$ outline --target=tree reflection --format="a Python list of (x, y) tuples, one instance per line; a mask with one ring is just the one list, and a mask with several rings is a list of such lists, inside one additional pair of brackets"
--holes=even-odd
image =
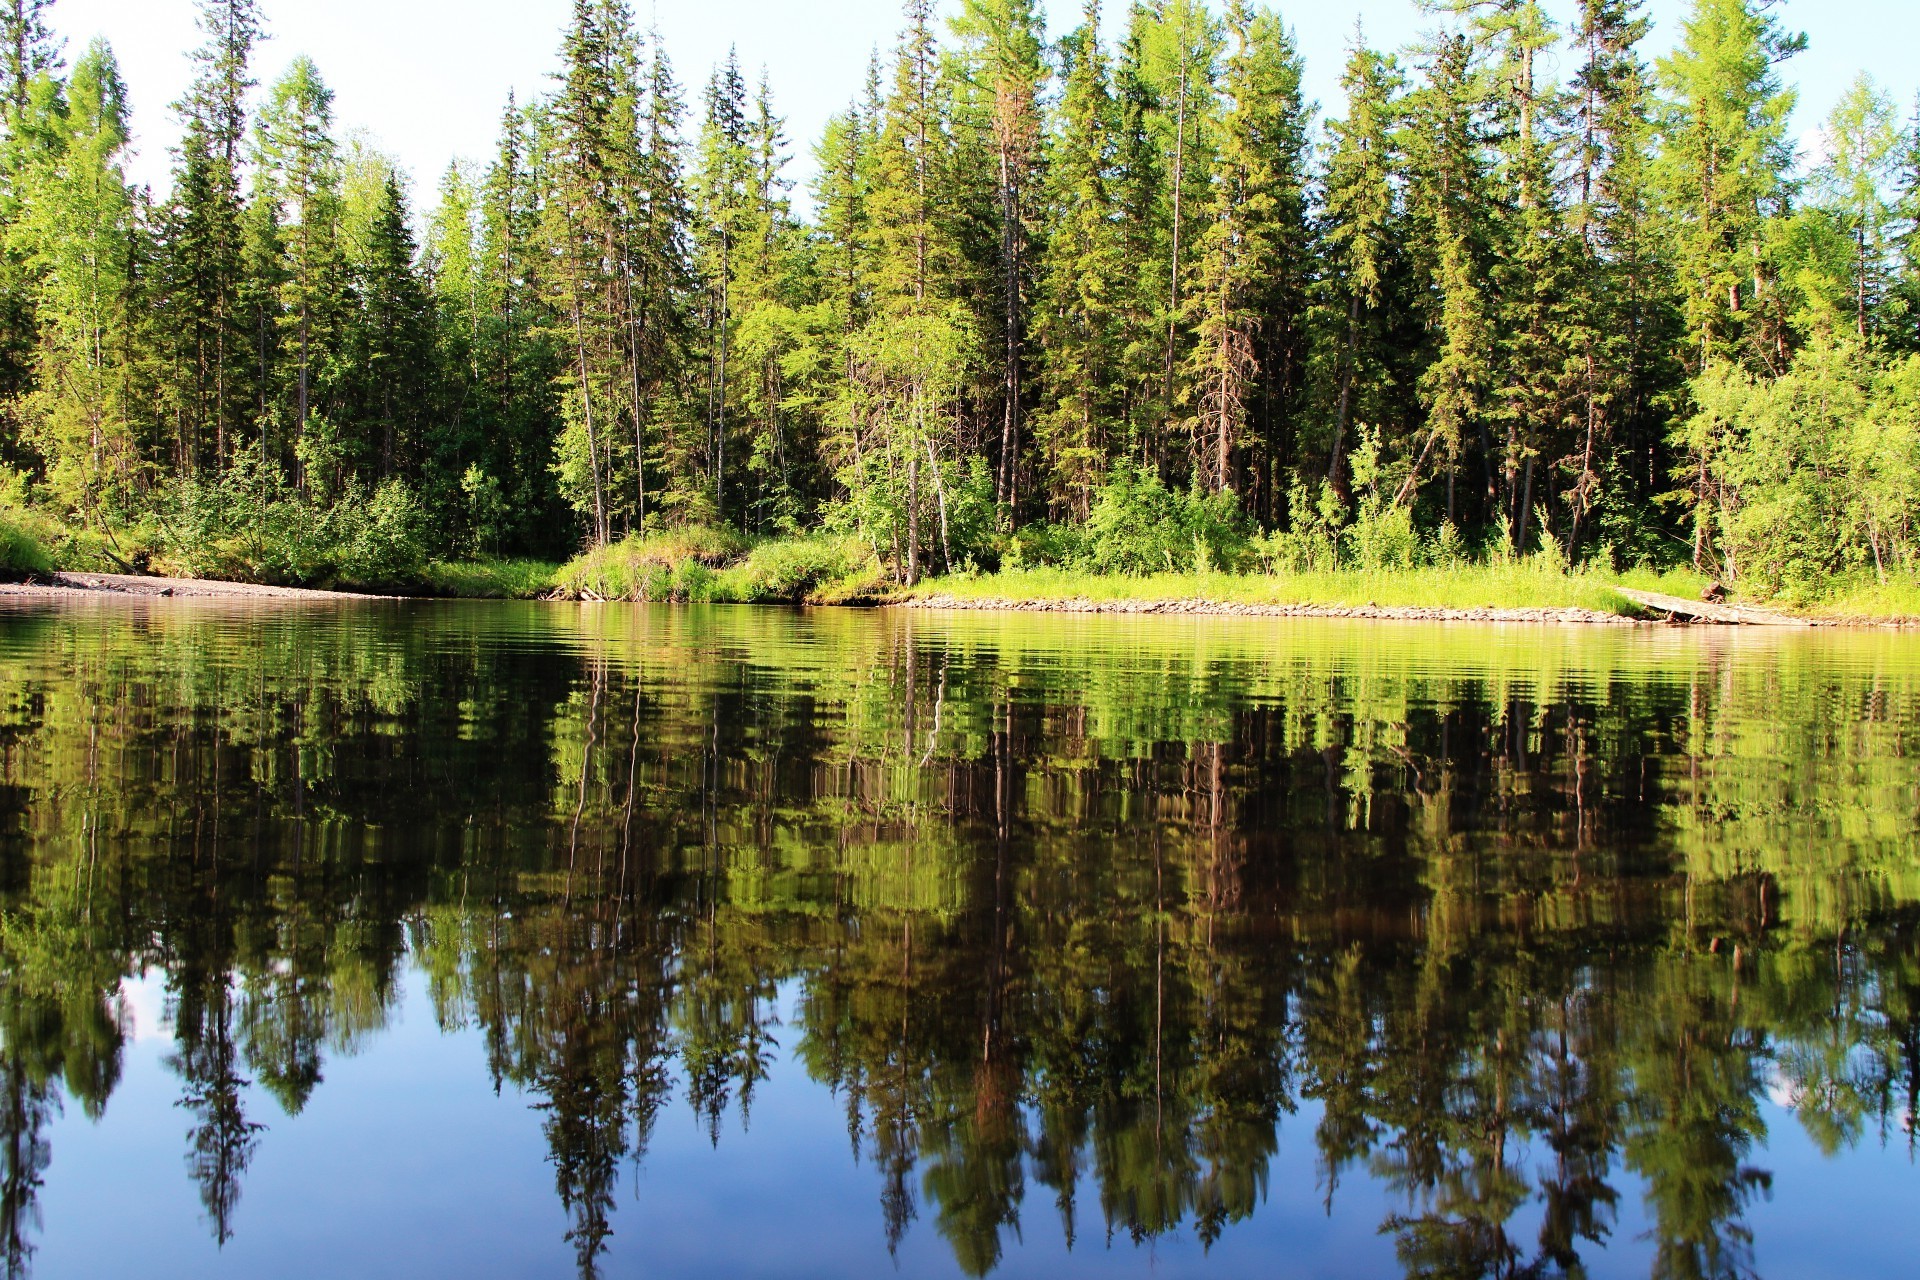
[[(1642, 1201), (1657, 1276), (1738, 1276), (1756, 1267), (1749, 1210), (1767, 1192), (1765, 1099), (1786, 1099), (1822, 1151), (1914, 1140), (1920, 1093), (1920, 882), (1906, 798), (1920, 782), (1920, 684), (1898, 666), (1827, 667), (1559, 673), (1545, 655), (1396, 664), (1302, 647), (1248, 665), (1170, 645), (1108, 669), (900, 620), (722, 622), (698, 613), (608, 613), (564, 650), (459, 630), (474, 616), (370, 617), (337, 633), (277, 622), (233, 635), (154, 617), (127, 632), (71, 630), (0, 708), (0, 949), (0, 1220), (10, 1272), (25, 1274), (61, 1098), (99, 1112), (119, 1077), (119, 978), (155, 965), (165, 972), (191, 1169), (216, 1242), (230, 1239), (264, 1104), (298, 1117), (338, 1057), (381, 1034), (406, 963), (421, 971), (439, 1025), (475, 1031), (494, 1087), (526, 1094), (537, 1111), (578, 1272), (595, 1276), (619, 1240), (619, 1186), (677, 1105), (713, 1144), (751, 1126), (757, 1092), (784, 1070), (831, 1088), (877, 1194), (876, 1229), (890, 1249), (930, 1229), (968, 1275), (990, 1274), (1047, 1213), (1068, 1239), (1221, 1241), (1263, 1210), (1281, 1142), (1312, 1143), (1320, 1186), (1279, 1191), (1344, 1213), (1353, 1182), (1387, 1188), (1396, 1208), (1380, 1225), (1409, 1276), (1579, 1276)], [(1874, 680), (1897, 715), (1874, 733), (1852, 733), (1834, 682)], [(1789, 744), (1750, 764), (1737, 745), (1761, 730)]]

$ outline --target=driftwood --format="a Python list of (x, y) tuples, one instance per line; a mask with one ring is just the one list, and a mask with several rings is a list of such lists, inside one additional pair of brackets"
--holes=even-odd
[(1815, 624), (1806, 619), (1770, 610), (1694, 601), (1678, 597), (1624, 588), (1614, 588), (1619, 595), (1649, 611), (1682, 620), (1737, 625), (1808, 627)]

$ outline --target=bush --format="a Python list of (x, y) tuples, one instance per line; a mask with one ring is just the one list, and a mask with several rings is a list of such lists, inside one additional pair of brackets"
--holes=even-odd
[(43, 545), (25, 526), (26, 522), (13, 512), (0, 509), (0, 576), (15, 577), (44, 575), (52, 572), (53, 562)]
[(1208, 495), (1194, 491), (1183, 495), (1165, 486), (1155, 471), (1129, 462), (1117, 463), (1096, 495), (1084, 535), (1086, 547), (1079, 558), (1082, 567), (1098, 572), (1130, 575), (1235, 568), (1247, 554), (1251, 542), (1250, 531), (1235, 494), (1229, 491)]
[(370, 492), (350, 480), (332, 505), (320, 506), (294, 488), (275, 464), (262, 464), (256, 450), (248, 450), (216, 480), (178, 479), (162, 490), (156, 504), (157, 568), (178, 575), (295, 586), (391, 588), (413, 586), (425, 580), (427, 519), (418, 500), (402, 480), (389, 479)]

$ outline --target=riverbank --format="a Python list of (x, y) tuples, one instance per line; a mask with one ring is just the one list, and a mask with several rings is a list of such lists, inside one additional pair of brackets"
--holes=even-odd
[(1612, 572), (1594, 565), (1571, 567), (1550, 556), (1386, 570), (1175, 572), (1142, 576), (1087, 573), (1055, 566), (949, 574), (901, 589), (866, 543), (822, 534), (753, 541), (731, 530), (677, 529), (593, 549), (567, 563), (487, 558), (419, 563), (391, 582), (250, 583), (194, 576), (156, 558), (157, 577), (123, 572), (130, 567), (77, 536), (36, 540), (25, 523), (0, 522), (0, 573), (17, 581), (0, 592), (11, 596), (110, 593), (156, 597), (345, 600), (385, 597), (890, 606), (932, 610), (1248, 616), (1426, 621), (1621, 624), (1674, 619), (1708, 623), (1920, 625), (1920, 585), (1837, 584), (1815, 600), (1783, 601), (1724, 598), (1703, 577), (1685, 570)]
[(0, 582), (0, 598), (77, 598), (117, 596), (157, 599), (238, 599), (316, 602), (327, 601), (358, 601), (396, 598), (336, 591), (194, 579), (119, 574), (55, 572), (16, 582)]

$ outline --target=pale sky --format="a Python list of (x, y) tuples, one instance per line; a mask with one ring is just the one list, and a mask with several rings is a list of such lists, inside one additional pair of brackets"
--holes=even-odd
[[(365, 129), (412, 173), (420, 202), (430, 204), (440, 175), (454, 156), (483, 160), (492, 153), (501, 111), (510, 88), (526, 99), (548, 89), (570, 0), (264, 0), (271, 39), (256, 54), (256, 77), (268, 84), (300, 53), (311, 55), (334, 91), (341, 130)], [(798, 181), (811, 174), (810, 149), (829, 115), (842, 108), (860, 86), (870, 49), (890, 50), (901, 25), (899, 0), (634, 0), (641, 21), (656, 19), (691, 106), (713, 65), (735, 44), (750, 77), (768, 68), (777, 109), (787, 118)], [(131, 170), (136, 180), (164, 188), (177, 126), (168, 105), (181, 96), (191, 75), (185, 52), (199, 43), (192, 0), (57, 0), (51, 15), (72, 56), (97, 33), (110, 39), (130, 88), (139, 153)], [(1912, 0), (1784, 0), (1779, 9), (1787, 26), (1810, 34), (1810, 49), (1787, 64), (1786, 75), (1803, 88), (1798, 128), (1811, 132), (1858, 71), (1865, 69), (1905, 104), (1920, 86), (1920, 4)], [(1364, 19), (1369, 43), (1394, 48), (1435, 25), (1412, 0), (1279, 0), (1277, 8), (1295, 31), (1307, 62), (1309, 94), (1338, 115), (1338, 78), (1356, 18)], [(1650, 56), (1671, 47), (1686, 0), (1651, 0)], [(1045, 0), (1055, 36), (1078, 22), (1084, 0)], [(1116, 25), (1126, 0), (1105, 0), (1108, 23)], [(1570, 14), (1572, 5), (1563, 0), (1553, 10)]]

